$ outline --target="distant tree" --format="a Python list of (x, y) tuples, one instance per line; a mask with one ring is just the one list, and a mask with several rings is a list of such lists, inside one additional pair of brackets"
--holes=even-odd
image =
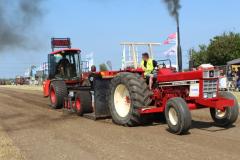
[(227, 62), (234, 59), (239, 58), (240, 58), (240, 34), (235, 34), (237, 33), (230, 32), (229, 34), (225, 33), (221, 36), (215, 36), (213, 40), (212, 39), (208, 48), (208, 58), (209, 62), (215, 65), (223, 65)]
[(207, 55), (207, 46), (205, 45), (200, 45), (199, 47), (199, 51), (195, 51), (194, 48), (191, 52), (193, 61), (194, 61), (194, 67), (200, 66), (201, 64), (206, 63), (208, 62)]
[(100, 71), (108, 71), (107, 65), (104, 63), (100, 64), (99, 67)]
[(196, 67), (204, 63), (210, 63), (214, 65), (224, 65), (229, 61), (238, 58), (240, 58), (240, 34), (238, 33), (228, 32), (230, 33), (223, 33), (223, 34), (219, 36), (215, 36), (214, 38), (210, 40), (210, 44), (208, 46), (204, 45), (200, 45), (198, 51), (194, 50), (190, 51), (192, 52), (192, 60), (194, 60), (194, 66)]

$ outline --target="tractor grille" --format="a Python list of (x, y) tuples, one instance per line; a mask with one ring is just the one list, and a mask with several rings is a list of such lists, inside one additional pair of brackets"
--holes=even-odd
[(216, 80), (204, 80), (204, 90), (202, 91), (207, 92), (216, 92), (217, 90), (217, 85), (218, 81)]
[(218, 80), (216, 79), (214, 80), (204, 80), (203, 85), (203, 91), (206, 99), (207, 98), (212, 98), (216, 96), (217, 90)]

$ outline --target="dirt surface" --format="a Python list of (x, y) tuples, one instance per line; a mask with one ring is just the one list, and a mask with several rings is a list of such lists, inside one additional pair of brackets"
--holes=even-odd
[[(192, 112), (193, 116), (193, 123), (189, 135), (179, 136), (171, 134), (167, 131), (167, 125), (164, 123), (148, 126), (129, 128), (113, 125), (110, 120), (93, 121), (73, 115), (65, 114), (60, 110), (51, 110), (48, 106), (48, 99), (43, 98), (41, 91), (34, 91), (0, 88), (0, 120), (1, 132), (11, 139), (12, 145), (19, 150), (24, 157), (28, 160), (92, 160), (98, 160), (102, 159), (111, 160), (125, 159), (134, 160), (146, 160), (169, 159), (173, 160), (178, 159), (190, 159), (203, 160), (207, 159), (220, 160), (240, 160), (240, 123), (239, 119), (234, 127), (226, 129), (214, 127), (211, 121), (209, 113), (207, 109)], [(5, 146), (0, 146), (1, 152)]]
[(20, 151), (21, 150), (14, 145), (12, 140), (11, 139), (3, 129), (0, 125), (0, 159), (3, 160), (24, 160), (24, 158)]
[(8, 88), (15, 89), (20, 90), (18, 89), (29, 90), (42, 91), (43, 87), (39, 85), (40, 86), (32, 85), (3, 85), (1, 86), (0, 87), (3, 88)]

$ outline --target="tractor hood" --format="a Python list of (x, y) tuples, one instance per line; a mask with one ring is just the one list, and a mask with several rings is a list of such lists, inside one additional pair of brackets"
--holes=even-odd
[(161, 69), (158, 74), (157, 81), (160, 82), (165, 82), (178, 81), (191, 80), (208, 79), (214, 79), (219, 78), (219, 70), (215, 69), (202, 69), (194, 71), (182, 72), (173, 72), (169, 69), (161, 70), (163, 69)]
[(167, 71), (164, 71), (160, 70), (158, 75), (157, 80), (159, 82), (165, 82), (178, 81), (189, 80), (193, 80), (202, 79), (203, 77), (203, 70), (192, 71), (186, 72), (172, 72), (165, 70)]

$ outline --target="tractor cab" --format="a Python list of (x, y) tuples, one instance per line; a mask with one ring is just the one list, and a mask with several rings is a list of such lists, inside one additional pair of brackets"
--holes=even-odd
[(49, 65), (49, 78), (52, 79), (74, 80), (75, 80), (79, 79), (81, 75), (80, 64), (80, 50), (78, 49), (65, 49), (61, 50), (55, 51), (50, 54), (49, 55), (48, 59)]
[[(69, 38), (52, 38), (52, 43), (51, 41), (52, 47), (52, 52), (48, 55), (49, 73), (49, 79), (52, 80), (52, 79), (65, 80), (71, 81), (72, 80), (79, 80), (81, 75), (81, 70), (80, 53), (80, 49), (72, 49), (71, 47), (71, 43)], [(55, 51), (56, 48), (61, 49)]]
[(70, 38), (52, 38), (51, 44), (52, 46), (52, 51), (48, 56), (48, 79), (43, 82), (43, 86), (44, 96), (47, 97), (52, 95), (50, 94), (51, 88), (51, 84), (62, 81), (67, 87), (78, 84), (77, 85), (81, 83), (83, 78), (83, 74), (82, 73), (84, 69), (85, 69), (83, 65), (85, 64), (81, 59), (81, 50), (79, 49), (75, 49), (71, 48), (71, 43)]

